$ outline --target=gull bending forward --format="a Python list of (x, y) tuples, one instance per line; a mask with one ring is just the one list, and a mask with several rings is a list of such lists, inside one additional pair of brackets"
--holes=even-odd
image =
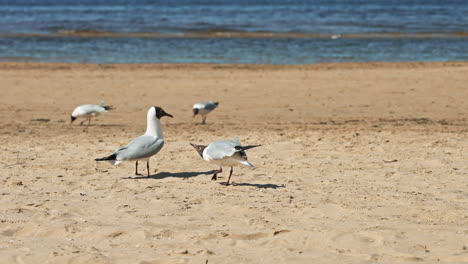
[(79, 106), (75, 108), (71, 115), (71, 123), (79, 117), (82, 117), (87, 118), (81, 122), (80, 125), (84, 125), (83, 124), (87, 119), (88, 121), (88, 125), (90, 125), (91, 119), (91, 117), (96, 116), (103, 112), (106, 112), (113, 109), (112, 106), (105, 106), (103, 101), (101, 101), (99, 105), (86, 104), (82, 105)]
[(209, 102), (203, 102), (197, 103), (193, 105), (193, 109), (194, 117), (198, 114), (200, 114), (202, 117), (202, 124), (205, 124), (206, 122), (206, 115), (216, 108), (217, 107), (219, 103), (217, 102), (211, 101)]
[(154, 106), (149, 109), (147, 115), (147, 129), (144, 135), (139, 136), (130, 142), (127, 146), (117, 149), (114, 153), (107, 157), (95, 159), (97, 161), (107, 161), (113, 165), (116, 165), (127, 160), (132, 161), (136, 161), (136, 165), (135, 174), (138, 175), (138, 161), (142, 160), (147, 162), (147, 171), (148, 177), (150, 176), (149, 167), (149, 161), (150, 157), (158, 153), (162, 148), (164, 144), (163, 133), (161, 125), (160, 118), (164, 116), (168, 116), (172, 118), (173, 116), (167, 113), (161, 107)]
[(230, 179), (232, 175), (233, 170), (233, 166), (240, 164), (247, 165), (245, 166), (255, 167), (247, 161), (245, 150), (259, 146), (259, 145), (241, 146), (238, 138), (235, 138), (233, 141), (229, 140), (223, 140), (217, 141), (212, 143), (207, 146), (203, 145), (190, 144), (198, 153), (203, 159), (211, 163), (215, 164), (220, 165), (220, 169), (215, 172), (211, 180), (217, 180), (217, 174), (222, 172), (222, 166), (230, 166), (231, 168), (228, 181), (224, 184), (229, 185)]

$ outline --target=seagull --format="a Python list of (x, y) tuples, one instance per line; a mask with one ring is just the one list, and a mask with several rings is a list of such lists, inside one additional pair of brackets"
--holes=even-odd
[(216, 108), (217, 107), (219, 103), (218, 102), (210, 101), (208, 102), (203, 102), (197, 103), (193, 105), (193, 109), (194, 117), (198, 114), (200, 114), (202, 117), (202, 124), (205, 124), (206, 122), (206, 115)]
[(110, 164), (115, 165), (127, 160), (132, 161), (136, 161), (135, 175), (138, 175), (138, 161), (142, 160), (147, 162), (147, 171), (148, 177), (150, 177), (149, 166), (149, 161), (150, 157), (158, 153), (162, 148), (164, 144), (163, 133), (160, 120), (163, 116), (168, 116), (172, 118), (174, 117), (170, 114), (166, 113), (161, 107), (154, 106), (149, 109), (147, 115), (147, 129), (145, 133), (131, 141), (127, 146), (118, 149), (109, 156), (101, 158), (95, 159), (97, 161), (108, 161)]
[(195, 148), (195, 149), (202, 158), (207, 161), (215, 164), (220, 165), (220, 169), (215, 172), (211, 180), (217, 180), (217, 174), (222, 172), (222, 166), (230, 166), (231, 168), (228, 180), (225, 184), (227, 187), (230, 183), (229, 182), (232, 175), (234, 165), (242, 164), (250, 167), (254, 167), (251, 163), (247, 161), (245, 150), (260, 146), (260, 145), (241, 146), (238, 137), (233, 140), (224, 140), (216, 141), (208, 145), (198, 145), (190, 143), (191, 146)]
[(110, 110), (114, 108), (111, 106), (105, 106), (103, 101), (101, 101), (99, 105), (86, 104), (82, 105), (79, 106), (75, 108), (71, 115), (71, 120), (70, 124), (79, 117), (85, 117), (86, 119), (81, 122), (80, 125), (84, 125), (83, 124), (87, 119), (88, 121), (88, 126), (90, 125), (91, 117), (96, 116), (103, 112), (108, 112), (106, 111)]

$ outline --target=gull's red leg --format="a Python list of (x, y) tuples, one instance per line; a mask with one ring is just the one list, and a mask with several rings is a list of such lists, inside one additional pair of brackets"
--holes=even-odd
[(217, 180), (217, 174), (222, 172), (222, 167), (220, 167), (220, 169), (216, 171), (212, 178), (210, 179), (213, 180)]
[(230, 183), (229, 182), (232, 175), (233, 169), (233, 167), (231, 167), (230, 173), (227, 183), (226, 181), (226, 186), (230, 185)]

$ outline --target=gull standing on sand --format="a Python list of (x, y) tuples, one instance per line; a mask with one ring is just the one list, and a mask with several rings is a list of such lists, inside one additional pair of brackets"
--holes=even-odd
[(81, 122), (80, 125), (84, 125), (83, 124), (87, 119), (88, 121), (88, 126), (90, 125), (91, 117), (96, 116), (103, 112), (107, 112), (109, 110), (113, 109), (112, 106), (105, 106), (103, 101), (101, 101), (99, 105), (86, 104), (82, 105), (79, 106), (75, 108), (71, 115), (71, 123), (79, 117), (82, 117), (87, 118)]
[(215, 172), (211, 180), (217, 180), (217, 174), (222, 172), (222, 166), (230, 166), (231, 168), (228, 181), (224, 184), (229, 185), (230, 179), (232, 175), (233, 170), (233, 166), (241, 164), (251, 167), (255, 167), (247, 161), (245, 150), (260, 146), (260, 145), (241, 146), (238, 138), (235, 138), (233, 141), (229, 140), (224, 140), (216, 141), (212, 143), (207, 146), (203, 145), (198, 145), (190, 143), (191, 146), (195, 148), (195, 149), (202, 158), (207, 161), (215, 164), (220, 165), (220, 169)]
[(142, 160), (147, 162), (147, 171), (148, 177), (150, 176), (149, 167), (149, 161), (150, 157), (158, 153), (162, 148), (164, 144), (163, 133), (160, 120), (164, 115), (173, 118), (173, 116), (167, 113), (160, 107), (154, 106), (149, 109), (147, 115), (147, 129), (144, 135), (139, 136), (130, 142), (127, 146), (117, 149), (114, 153), (107, 157), (95, 159), (97, 161), (107, 161), (113, 165), (117, 165), (123, 161), (136, 161), (136, 165), (135, 174), (138, 175), (138, 161)]
[(200, 114), (202, 117), (202, 124), (205, 124), (206, 122), (206, 115), (216, 108), (217, 107), (219, 103), (218, 102), (210, 101), (208, 102), (203, 102), (197, 103), (193, 105), (193, 109), (194, 117), (198, 114)]

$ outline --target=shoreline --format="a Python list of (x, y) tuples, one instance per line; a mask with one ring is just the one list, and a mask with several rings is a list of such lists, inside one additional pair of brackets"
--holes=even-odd
[(452, 67), (463, 67), (468, 66), (468, 61), (415, 61), (393, 62), (324, 62), (309, 64), (277, 65), (279, 64), (228, 64), (206, 63), (115, 63), (79, 63), (57, 62), (34, 62), (12, 61), (0, 61), (0, 70), (4, 70), (15, 69), (19, 70), (40, 69), (62, 70), (83, 68), (96, 69), (151, 69), (201, 69), (205, 70), (210, 69), (228, 69), (259, 70), (263, 69), (274, 70), (294, 69), (303, 70), (344, 69), (368, 69), (391, 68), (429, 68)]

